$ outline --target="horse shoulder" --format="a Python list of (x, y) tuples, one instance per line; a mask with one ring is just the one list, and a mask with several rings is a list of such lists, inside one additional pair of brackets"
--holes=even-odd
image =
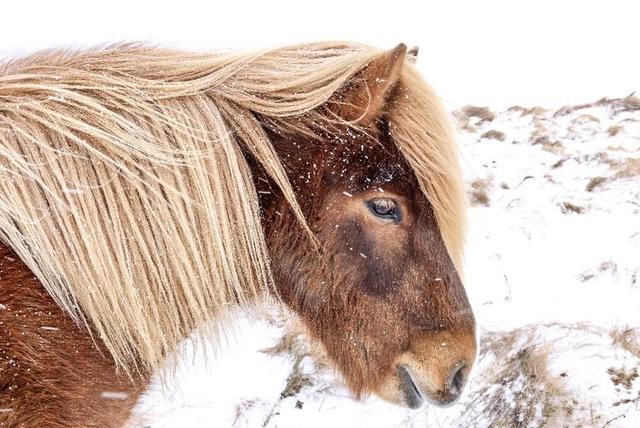
[(117, 373), (113, 363), (86, 331), (77, 326), (71, 318), (58, 307), (29, 269), (8, 247), (0, 243), (0, 426), (43, 426), (54, 427), (97, 426), (106, 427), (123, 425), (144, 387), (144, 382), (133, 383), (124, 375)]

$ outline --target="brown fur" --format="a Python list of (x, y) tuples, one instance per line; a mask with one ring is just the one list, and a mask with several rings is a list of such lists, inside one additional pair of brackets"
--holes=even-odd
[[(402, 152), (394, 138), (418, 135), (393, 126), (394, 107), (408, 99), (410, 90), (399, 83), (407, 49), (402, 45), (369, 63), (305, 121), (283, 120), (265, 114), (255, 113), (284, 168), (300, 208), (293, 204), (247, 140), (242, 147), (259, 197), (260, 210), (273, 280), (278, 296), (301, 316), (312, 336), (320, 342), (357, 397), (373, 392), (396, 403), (412, 406), (421, 405), (408, 389), (411, 382), (425, 400), (448, 405), (460, 392), (452, 392), (452, 378), (458, 374), (458, 384), (463, 385), (475, 358), (474, 320), (455, 263), (460, 261), (459, 245), (448, 247), (441, 224), (459, 224), (442, 216), (443, 212), (458, 212), (459, 205), (429, 189), (443, 189), (446, 185), (426, 181), (427, 175), (416, 175), (417, 166), (437, 164), (415, 144)], [(145, 384), (146, 371), (136, 385), (116, 371), (117, 362), (111, 358), (100, 338), (94, 340), (49, 298), (30, 270), (4, 245), (0, 249), (0, 366), (3, 370), (0, 385), (0, 420), (5, 426), (121, 426)], [(402, 213), (396, 222), (374, 216), (366, 203), (380, 197), (393, 199)], [(438, 170), (437, 180), (458, 179), (456, 173)], [(102, 392), (126, 393), (125, 400), (115, 400)], [(444, 152), (450, 141), (435, 141)], [(316, 240), (310, 239), (305, 228), (309, 227)], [(313, 119), (325, 116), (321, 123)]]
[(46, 292), (30, 271), (10, 249), (0, 243), (0, 427), (116, 427), (124, 424), (144, 385), (142, 381), (137, 387), (127, 378), (116, 373), (114, 363), (103, 350), (99, 349), (88, 334), (80, 328), (59, 307)]

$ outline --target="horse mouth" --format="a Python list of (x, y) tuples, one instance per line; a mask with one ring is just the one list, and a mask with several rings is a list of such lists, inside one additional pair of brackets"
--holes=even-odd
[(405, 398), (406, 403), (411, 409), (415, 409), (420, 408), (424, 401), (424, 399), (413, 380), (407, 368), (401, 364), (396, 367), (400, 382), (400, 386)]
[[(455, 391), (445, 392), (440, 391), (433, 393), (426, 391), (421, 392), (414, 381), (407, 367), (400, 364), (395, 367), (400, 382), (400, 389), (404, 397), (404, 404), (412, 409), (420, 408), (425, 401), (439, 407), (449, 407), (456, 403), (460, 396), (460, 392), (463, 387), (463, 380), (454, 381), (453, 378), (450, 383), (456, 387)], [(461, 367), (455, 372), (457, 373), (464, 367)]]

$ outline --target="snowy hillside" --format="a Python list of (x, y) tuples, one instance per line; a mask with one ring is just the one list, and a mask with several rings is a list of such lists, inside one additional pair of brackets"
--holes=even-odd
[(139, 405), (131, 425), (157, 427), (425, 427), (563, 427), (640, 427), (640, 98), (630, 97), (623, 99), (604, 99), (587, 105), (550, 109), (513, 107), (503, 112), (469, 106), (454, 113), (459, 125), (463, 164), (472, 203), (466, 260), (465, 283), (480, 326), (480, 353), (470, 385), (459, 403), (447, 409), (428, 407), (412, 411), (394, 406), (371, 397), (362, 402), (354, 402), (317, 349), (311, 349), (290, 316), (274, 312), (266, 321), (242, 321), (226, 349), (205, 363), (203, 343), (193, 352), (194, 342), (185, 343), (185, 354), (174, 373), (167, 373), (164, 384), (155, 383)]

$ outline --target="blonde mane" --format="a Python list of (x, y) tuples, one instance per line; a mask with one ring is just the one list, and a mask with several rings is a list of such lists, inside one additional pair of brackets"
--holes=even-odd
[[(229, 306), (249, 302), (273, 286), (255, 186), (243, 150), (252, 154), (277, 184), (303, 226), (307, 225), (282, 165), (258, 117), (285, 124), (320, 119), (312, 113), (382, 51), (365, 46), (340, 43), (318, 43), (245, 53), (198, 54), (132, 45), (123, 45), (82, 52), (51, 51), (0, 64), (0, 239), (17, 252), (61, 308), (96, 334), (121, 368), (155, 369), (185, 336), (208, 319), (224, 314)], [(411, 64), (406, 63), (388, 115), (393, 138), (415, 172), (421, 186), (433, 206), (446, 245), (457, 267), (461, 266), (465, 203), (455, 145), (445, 111)]]

